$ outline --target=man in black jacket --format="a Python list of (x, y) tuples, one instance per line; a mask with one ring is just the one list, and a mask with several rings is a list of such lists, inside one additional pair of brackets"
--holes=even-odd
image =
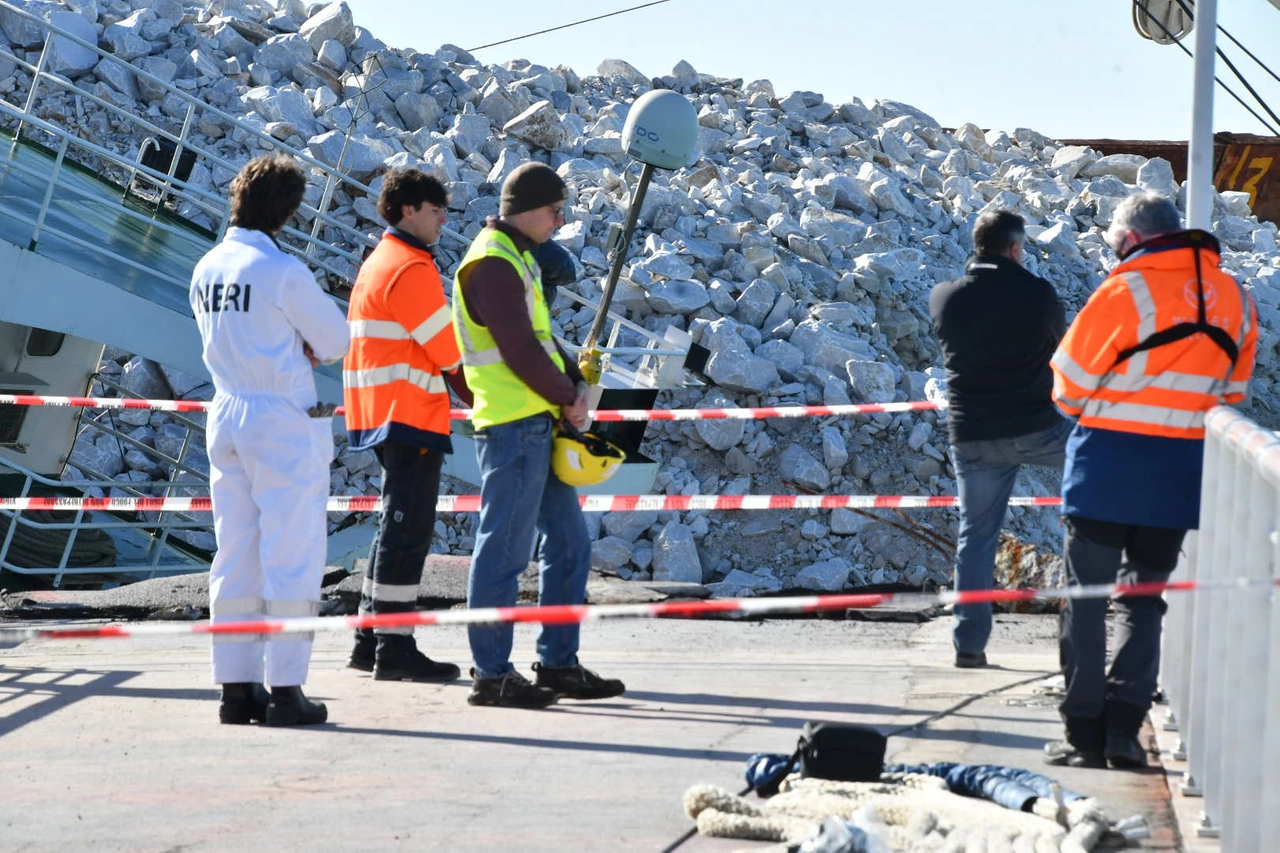
[[(1065, 443), (1073, 423), (1061, 417), (1051, 399), (1053, 380), (1049, 362), (1066, 328), (1064, 309), (1051, 284), (1022, 268), (1026, 226), (1021, 216), (1008, 210), (993, 210), (980, 215), (973, 229), (975, 256), (961, 279), (937, 285), (931, 293), (930, 308), (934, 329), (942, 348), (948, 384), (948, 425), (960, 507), (955, 579), (958, 591), (992, 589), (995, 554), (1013, 483), (1021, 465), (1028, 464), (1063, 469)], [(986, 666), (985, 646), (991, 632), (992, 608), (989, 603), (956, 605), (953, 635), (957, 668)]]

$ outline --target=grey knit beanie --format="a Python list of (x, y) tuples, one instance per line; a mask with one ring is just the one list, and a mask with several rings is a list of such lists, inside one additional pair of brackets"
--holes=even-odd
[(537, 162), (529, 162), (521, 165), (512, 171), (503, 183), (500, 204), (500, 216), (505, 217), (528, 211), (566, 199), (567, 195), (566, 185), (557, 173), (547, 165)]

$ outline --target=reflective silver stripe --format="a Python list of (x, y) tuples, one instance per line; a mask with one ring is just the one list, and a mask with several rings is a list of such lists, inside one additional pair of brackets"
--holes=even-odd
[(475, 354), (475, 348), (465, 321), (456, 324), (455, 329), (458, 334), (461, 344), (462, 363), (467, 364), (469, 355)]
[(1082, 417), (1102, 418), (1178, 428), (1203, 428), (1204, 424), (1205, 412), (1201, 410), (1191, 411), (1156, 405), (1148, 405), (1130, 402), (1110, 402), (1096, 398), (1091, 398), (1086, 405)]
[(451, 308), (445, 304), (418, 326), (410, 332), (411, 337), (419, 344), (424, 346), (442, 331), (448, 328), (451, 323)]
[[(491, 249), (515, 266), (524, 286), (528, 315), (532, 321), (535, 303), (534, 288), (537, 282), (537, 278), (521, 256), (512, 253), (507, 247), (497, 240), (491, 239), (485, 244), (486, 256)], [(481, 351), (475, 347), (465, 319), (456, 326), (462, 345), (462, 364), (473, 367), (489, 366), (500, 363), (502, 359), (496, 348), (491, 348)], [(554, 351), (554, 345), (549, 352)]]
[(464, 352), (463, 357), (464, 366), (477, 367), (494, 365), (502, 362), (501, 354), (497, 348), (491, 348), (480, 352)]
[[(1242, 353), (1245, 347), (1247, 337), (1253, 326), (1251, 307), (1251, 300), (1247, 292), (1239, 282), (1232, 278), (1232, 282), (1236, 284), (1240, 299), (1242, 319), (1239, 334), (1236, 340), (1238, 351)], [(1238, 365), (1238, 360), (1237, 364), (1229, 366), (1227, 374), (1224, 378), (1224, 387), (1220, 393), (1224, 395), (1231, 394), (1248, 395), (1249, 377), (1241, 381), (1232, 381), (1231, 376)]]
[(1242, 318), (1241, 326), (1237, 341), (1238, 346), (1243, 349), (1245, 340), (1252, 328), (1252, 323), (1251, 300), (1243, 286), (1232, 277), (1233, 284), (1235, 283), (1239, 293), (1241, 306)]
[(1156, 375), (1135, 375), (1130, 373), (1122, 374), (1110, 373), (1103, 378), (1102, 386), (1114, 391), (1129, 393), (1134, 393), (1151, 387), (1168, 390), (1207, 394), (1218, 394), (1222, 380), (1215, 377), (1167, 371)]
[(349, 320), (348, 324), (351, 337), (355, 339), (359, 337), (394, 340), (403, 340), (410, 337), (408, 330), (398, 322), (382, 320)]
[(251, 643), (262, 642), (267, 638), (262, 634), (253, 633), (255, 634), (212, 634), (212, 643), (217, 644), (246, 643)]
[[(1149, 287), (1143, 275), (1138, 272), (1131, 272), (1120, 275), (1128, 288), (1139, 318), (1136, 338), (1140, 342), (1145, 340), (1156, 332), (1156, 306)], [(1148, 351), (1144, 350), (1130, 357), (1127, 361), (1129, 372), (1133, 374), (1146, 373)]]
[(448, 389), (443, 376), (414, 368), (404, 362), (380, 367), (361, 370), (343, 371), (343, 383), (350, 388), (365, 388), (388, 384), (395, 381), (406, 381), (432, 394), (446, 393)]
[(1067, 407), (1075, 410), (1079, 410), (1083, 408), (1087, 401), (1087, 399), (1081, 399), (1065, 397), (1058, 397), (1057, 404), (1061, 407)]
[(404, 627), (376, 627), (374, 630), (375, 635), (398, 635), (402, 636), (407, 635), (411, 636), (414, 632), (412, 626)]
[[(495, 347), (483, 351), (464, 353), (463, 363), (472, 367), (487, 366), (497, 364), (503, 361), (500, 351)], [(555, 355), (558, 351), (554, 340), (540, 340), (538, 340), (543, 350), (549, 355)]]
[(535, 298), (534, 292), (538, 277), (520, 254), (512, 254), (506, 246), (495, 240), (490, 240), (486, 245), (486, 250), (493, 249), (515, 265), (521, 277), (525, 290), (526, 305), (530, 319), (534, 316)]
[(269, 616), (284, 618), (314, 616), (318, 615), (320, 604), (318, 600), (273, 600), (267, 602), (267, 612)]
[(1090, 373), (1077, 363), (1066, 351), (1059, 349), (1054, 355), (1051, 362), (1067, 379), (1088, 391), (1095, 389), (1100, 381), (1100, 377)]
[(380, 584), (375, 581), (372, 587), (371, 598), (375, 601), (392, 603), (417, 602), (418, 584)]
[(242, 598), (218, 598), (211, 600), (211, 612), (216, 620), (221, 614), (230, 614), (256, 616), (260, 616), (266, 613), (263, 599), (258, 597), (246, 597)]

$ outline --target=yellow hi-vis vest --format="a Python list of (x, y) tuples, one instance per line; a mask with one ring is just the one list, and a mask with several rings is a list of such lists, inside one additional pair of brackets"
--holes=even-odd
[(552, 336), (550, 313), (544, 297), (539, 270), (531, 252), (520, 252), (510, 237), (494, 228), (485, 228), (477, 235), (456, 271), (452, 307), (454, 328), (462, 358), (464, 374), (474, 397), (472, 421), (476, 430), (514, 421), (546, 412), (559, 419), (561, 409), (536, 393), (505, 364), (489, 329), (473, 321), (467, 308), (462, 285), (463, 272), (476, 262), (487, 257), (498, 257), (512, 263), (523, 282), (525, 301), (535, 336), (557, 367), (564, 372), (565, 364)]

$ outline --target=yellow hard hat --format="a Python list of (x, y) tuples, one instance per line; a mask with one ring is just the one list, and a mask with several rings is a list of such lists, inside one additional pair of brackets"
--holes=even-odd
[(567, 485), (582, 487), (596, 485), (605, 481), (619, 468), (625, 459), (625, 454), (619, 447), (592, 433), (578, 433), (574, 430), (562, 430), (556, 436), (553, 443), (552, 468), (556, 476)]

